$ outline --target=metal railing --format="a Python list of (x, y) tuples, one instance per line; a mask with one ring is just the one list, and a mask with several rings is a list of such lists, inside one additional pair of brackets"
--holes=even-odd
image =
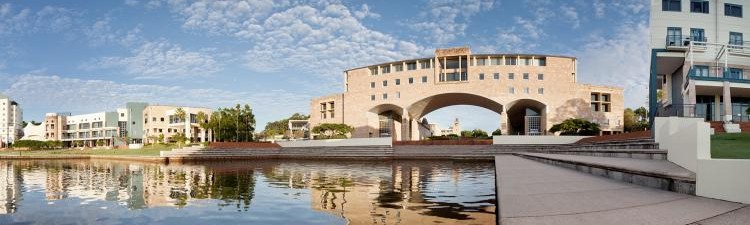
[(696, 42), (693, 44), (698, 45), (703, 45), (707, 42), (707, 38), (705, 37), (696, 36), (680, 35), (667, 35), (666, 38), (666, 47), (685, 47), (689, 46), (691, 42)]
[(662, 117), (683, 117), (700, 118), (704, 118), (707, 116), (703, 113), (696, 113), (696, 104), (672, 104), (667, 106), (661, 105), (659, 106), (655, 116)]

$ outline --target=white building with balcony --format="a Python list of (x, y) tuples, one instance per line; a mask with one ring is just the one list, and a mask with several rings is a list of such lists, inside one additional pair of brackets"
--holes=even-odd
[(23, 117), (22, 110), (19, 104), (13, 100), (8, 96), (0, 94), (0, 147), (6, 147), (10, 143), (12, 144), (14, 141), (20, 139), (23, 135)]
[(744, 0), (652, 0), (650, 22), (650, 44), (652, 48), (649, 103), (651, 116), (679, 116), (704, 118), (708, 121), (721, 121), (731, 125), (750, 120), (745, 110), (750, 106), (750, 42), (744, 40), (744, 36), (750, 35), (750, 15), (744, 11), (750, 6), (750, 1)]
[(118, 117), (118, 112), (97, 112), (99, 113), (94, 113), (70, 116), (66, 117), (65, 125), (62, 131), (62, 141), (65, 146), (92, 147), (105, 147), (103, 146), (111, 147), (115, 146), (119, 140), (117, 140), (119, 136)]

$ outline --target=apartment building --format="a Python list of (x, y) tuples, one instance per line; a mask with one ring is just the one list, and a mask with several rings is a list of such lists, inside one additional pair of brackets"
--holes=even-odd
[(10, 144), (12, 144), (15, 140), (19, 140), (23, 135), (23, 115), (22, 110), (19, 104), (8, 96), (0, 94), (0, 147), (6, 147)]
[(104, 147), (102, 146), (112, 147), (117, 145), (121, 145), (122, 141), (119, 138), (118, 116), (117, 112), (98, 112), (95, 113), (67, 116), (65, 117), (65, 124), (62, 131), (62, 141), (64, 146), (91, 147)]
[(650, 97), (651, 119), (655, 116), (679, 116), (703, 118), (708, 121), (721, 121), (730, 127), (737, 127), (737, 123), (750, 121), (746, 111), (750, 104), (750, 42), (745, 40), (744, 36), (750, 35), (750, 20), (745, 12), (750, 5), (750, 1), (744, 0), (652, 0), (650, 23), (650, 43), (652, 51), (651, 66)]
[(458, 48), (436, 49), (434, 57), (397, 61), (365, 66), (344, 71), (344, 93), (314, 98), (311, 102), (310, 128), (322, 123), (344, 123), (354, 127), (352, 137), (392, 137), (396, 140), (419, 140), (429, 135), (429, 128), (419, 124), (424, 116), (440, 108), (455, 105), (474, 105), (496, 112), (501, 122), (497, 125), (506, 134), (539, 135), (547, 134), (552, 125), (569, 118), (583, 118), (599, 124), (604, 133), (615, 133), (623, 131), (623, 88), (583, 84), (577, 83), (577, 59), (573, 57), (529, 54), (472, 54), (468, 46)]
[[(198, 114), (202, 112), (209, 118), (213, 110), (207, 108), (193, 107), (187, 107), (163, 105), (148, 105), (143, 110), (143, 135), (145, 143), (153, 143), (155, 140), (149, 140), (149, 137), (158, 137), (164, 134), (164, 142), (170, 142), (174, 140), (170, 139), (177, 133), (183, 133), (192, 142), (202, 142), (210, 140), (211, 136), (207, 130), (200, 127), (198, 119)], [(185, 121), (180, 119), (175, 115), (178, 108), (181, 108), (186, 113)]]
[(63, 130), (67, 124), (67, 117), (71, 116), (71, 113), (46, 113), (44, 122), (45, 130), (45, 134), (44, 136), (45, 140), (62, 140)]

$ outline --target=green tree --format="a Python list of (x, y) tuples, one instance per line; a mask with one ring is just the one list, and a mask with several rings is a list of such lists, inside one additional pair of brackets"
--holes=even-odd
[(180, 120), (180, 122), (184, 122), (186, 117), (186, 112), (181, 107), (177, 107), (179, 108), (176, 108), (174, 115), (176, 118)]
[(276, 121), (268, 122), (263, 132), (262, 133), (267, 137), (272, 137), (276, 135), (297, 136), (289, 132), (288, 124), (290, 120), (305, 120), (309, 119), (309, 115), (304, 115), (299, 113), (295, 113), (288, 118)]
[(253, 141), (256, 124), (255, 117), (249, 105), (245, 105), (242, 107), (238, 104), (233, 108), (220, 108), (210, 116), (207, 126), (210, 129), (214, 131), (214, 139), (217, 141), (229, 141), (233, 142), (244, 141)]
[(471, 131), (472, 133), (472, 137), (477, 138), (484, 138), (488, 137), (488, 133), (480, 129), (475, 129)]
[(345, 138), (347, 134), (353, 130), (353, 127), (345, 124), (331, 123), (323, 123), (313, 128), (311, 132), (319, 134), (327, 139), (334, 138), (338, 139)]
[(205, 130), (209, 133), (211, 132), (208, 120), (209, 118), (207, 114), (201, 111), (197, 113), (196, 117), (199, 127)]
[(179, 149), (180, 147), (181, 149), (181, 144), (183, 144), (187, 139), (187, 138), (184, 133), (179, 132), (175, 134), (174, 134), (171, 139), (175, 141), (177, 144)]
[(165, 137), (163, 133), (161, 134), (159, 134), (157, 138), (157, 141), (160, 143), (164, 143)]
[(639, 107), (639, 108), (634, 111), (634, 112), (637, 117), (638, 122), (642, 122), (648, 120), (648, 110), (644, 107)]
[(491, 133), (493, 134), (491, 135), (495, 136), (502, 135), (502, 130), (498, 128), (499, 129), (497, 129)]
[(635, 112), (630, 108), (625, 108), (623, 116), (624, 130), (627, 132), (635, 131), (637, 129), (639, 121), (637, 119)]
[(561, 135), (598, 135), (600, 131), (599, 125), (595, 123), (590, 122), (586, 120), (575, 118), (565, 120), (561, 123), (553, 125), (549, 132), (553, 132), (551, 133), (561, 132)]

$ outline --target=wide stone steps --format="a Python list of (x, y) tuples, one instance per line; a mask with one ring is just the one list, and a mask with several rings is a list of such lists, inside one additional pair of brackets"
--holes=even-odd
[(641, 159), (633, 158), (573, 155), (541, 153), (517, 153), (516, 155), (526, 158), (591, 174), (629, 183), (686, 194), (695, 194), (695, 174), (692, 172), (666, 160)]
[(251, 149), (179, 149), (168, 152), (164, 152), (163, 157), (167, 157), (171, 160), (176, 161), (198, 159), (220, 159), (243, 158), (364, 158), (390, 158), (393, 154), (393, 149), (389, 146), (358, 146), (356, 147), (320, 147), (298, 148)]

